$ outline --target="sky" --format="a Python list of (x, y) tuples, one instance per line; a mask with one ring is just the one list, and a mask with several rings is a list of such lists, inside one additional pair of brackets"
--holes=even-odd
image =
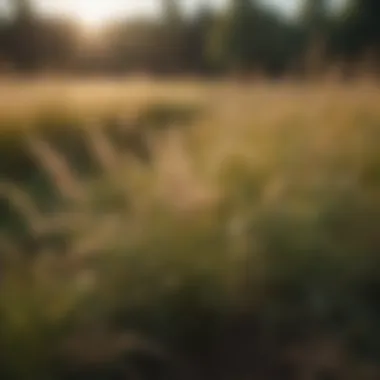
[[(88, 21), (95, 21), (95, 19), (105, 19), (110, 20), (119, 18), (123, 15), (132, 16), (139, 14), (155, 15), (160, 8), (161, 0), (34, 0), (37, 7), (42, 13), (58, 14), (71, 17), (88, 19)], [(288, 13), (291, 13), (297, 8), (297, 3), (301, 0), (264, 0), (272, 5)], [(189, 10), (196, 8), (203, 0), (181, 0), (185, 8)], [(208, 0), (216, 6), (222, 6), (229, 0)]]
[[(130, 17), (142, 14), (155, 16), (160, 9), (161, 0), (32, 0), (40, 13), (50, 15), (61, 16), (90, 25), (97, 25), (121, 18)], [(302, 0), (260, 0), (264, 3), (290, 16), (294, 14)], [(197, 8), (201, 3), (207, 0), (180, 0), (185, 8), (190, 11)], [(217, 7), (221, 7), (226, 4), (229, 0), (208, 0), (210, 4), (212, 4)], [(0, 0), (0, 11), (3, 4), (12, 2), (12, 0)], [(346, 0), (332, 0), (336, 4), (344, 2)]]

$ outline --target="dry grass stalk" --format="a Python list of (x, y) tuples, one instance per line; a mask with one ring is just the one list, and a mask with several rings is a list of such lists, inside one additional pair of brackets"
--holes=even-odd
[(83, 189), (78, 180), (72, 172), (65, 159), (57, 150), (53, 148), (46, 142), (41, 139), (34, 138), (29, 140), (29, 148), (41, 165), (44, 168), (57, 189), (65, 199), (73, 201), (83, 201), (84, 196)]

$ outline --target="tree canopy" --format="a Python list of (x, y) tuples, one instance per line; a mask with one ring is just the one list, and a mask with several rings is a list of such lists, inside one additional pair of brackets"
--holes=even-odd
[[(266, 7), (263, 2), (251, 0), (231, 0), (225, 10), (216, 10), (205, 1), (193, 15), (184, 13), (178, 0), (161, 0), (162, 18), (126, 19), (108, 26), (96, 46), (84, 38), (73, 23), (57, 19), (41, 18), (34, 9), (31, 0), (12, 0), (15, 11), (13, 17), (2, 17), (0, 23), (0, 61), (16, 70), (30, 72), (47, 69), (90, 72), (126, 73), (135, 69), (158, 73), (186, 72), (204, 74), (234, 70), (259, 70), (271, 75), (280, 75), (295, 67), (300, 67), (304, 56), (316, 40), (316, 36), (324, 41), (330, 54), (322, 58), (329, 60), (339, 58), (354, 62), (371, 52), (371, 56), (378, 66), (380, 52), (380, 2), (376, 0), (348, 0), (343, 10), (338, 13), (331, 12), (331, 0), (307, 0), (299, 9), (299, 17), (289, 19), (282, 14)], [(86, 60), (83, 56), (84, 51), (88, 55)]]

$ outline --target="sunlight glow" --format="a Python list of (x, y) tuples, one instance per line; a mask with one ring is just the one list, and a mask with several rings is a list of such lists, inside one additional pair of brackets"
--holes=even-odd
[(77, 6), (72, 10), (74, 19), (75, 18), (82, 23), (87, 27), (96, 28), (100, 27), (109, 22), (114, 18), (117, 13), (117, 9), (112, 8), (112, 2), (103, 2), (94, 0), (90, 0), (86, 1), (82, 0), (77, 2)]
[(156, 0), (53, 0), (33, 0), (39, 12), (46, 15), (52, 15), (61, 17), (75, 21), (81, 24), (88, 29), (97, 29), (101, 28), (107, 24), (117, 21), (124, 18), (133, 17), (137, 15), (154, 15), (158, 13), (160, 8), (160, 1)]

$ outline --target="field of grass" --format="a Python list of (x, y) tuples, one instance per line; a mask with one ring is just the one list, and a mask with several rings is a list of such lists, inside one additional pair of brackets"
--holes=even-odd
[(172, 82), (8, 82), (1, 87), (0, 104), (0, 229), (0, 377), (6, 379), (206, 379), (224, 380), (328, 379), (377, 379), (380, 375), (380, 233), (380, 90), (371, 85), (320, 85)]

